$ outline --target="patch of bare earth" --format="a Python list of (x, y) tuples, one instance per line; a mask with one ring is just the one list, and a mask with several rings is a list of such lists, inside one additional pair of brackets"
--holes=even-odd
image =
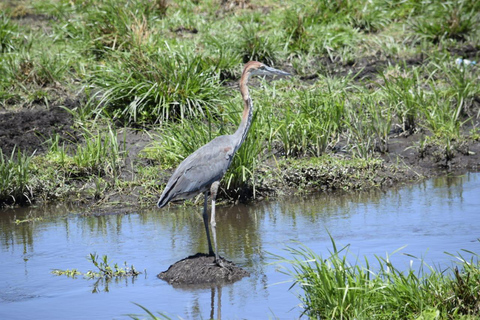
[(60, 141), (73, 142), (77, 140), (75, 131), (73, 127), (73, 117), (69, 112), (62, 108), (56, 107), (51, 108), (26, 109), (17, 111), (0, 113), (0, 148), (5, 155), (10, 155), (14, 148), (28, 154), (35, 152), (44, 152), (48, 147), (44, 142), (56, 134), (60, 137)]
[(157, 275), (157, 277), (175, 286), (205, 286), (223, 284), (236, 282), (244, 277), (249, 276), (249, 273), (243, 269), (235, 265), (234, 263), (223, 258), (220, 259), (223, 266), (221, 267), (215, 263), (215, 257), (206, 254), (198, 253), (196, 255), (190, 256), (177, 262), (169, 267), (167, 270)]

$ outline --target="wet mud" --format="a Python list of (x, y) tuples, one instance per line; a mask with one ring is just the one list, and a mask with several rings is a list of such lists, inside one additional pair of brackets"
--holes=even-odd
[(10, 155), (14, 148), (24, 153), (30, 154), (35, 151), (38, 152), (44, 152), (48, 147), (45, 142), (56, 134), (59, 136), (61, 142), (73, 143), (77, 141), (77, 137), (76, 132), (73, 127), (73, 117), (69, 112), (62, 108), (58, 107), (47, 108), (27, 109), (17, 111), (0, 113), (0, 147), (5, 155)]
[(175, 263), (166, 270), (156, 276), (161, 279), (166, 281), (173, 286), (193, 286), (197, 287), (231, 283), (238, 281), (245, 277), (249, 276), (249, 272), (235, 265), (234, 263), (223, 258), (220, 258), (223, 267), (219, 267), (215, 262), (215, 257), (201, 253), (197, 253), (196, 255), (190, 256)]

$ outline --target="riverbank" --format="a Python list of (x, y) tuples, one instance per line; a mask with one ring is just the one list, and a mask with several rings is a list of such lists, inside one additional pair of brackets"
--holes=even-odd
[(199, 3), (141, 1), (114, 7), (110, 1), (70, 3), (46, 1), (4, 2), (0, 29), (3, 30), (0, 89), (0, 203), (7, 206), (51, 202), (70, 202), (98, 207), (127, 206), (152, 207), (172, 172), (182, 159), (217, 135), (233, 133), (239, 122), (242, 106), (237, 84), (244, 62), (258, 60), (291, 73), (290, 79), (253, 80), (250, 86), (256, 112), (249, 135), (222, 182), (220, 200), (225, 203), (244, 202), (279, 196), (320, 191), (343, 191), (390, 187), (445, 173), (480, 170), (480, 108), (479, 69), (474, 62), (480, 59), (479, 29), (474, 27), (479, 18), (477, 5), (461, 1), (452, 8), (434, 3), (393, 3), (361, 2), (357, 4), (331, 5), (321, 2), (297, 3), (210, 1)]

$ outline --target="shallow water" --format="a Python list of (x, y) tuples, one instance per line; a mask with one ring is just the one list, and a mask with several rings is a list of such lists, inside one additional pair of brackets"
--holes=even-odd
[[(402, 250), (389, 258), (397, 267), (406, 269), (412, 263), (416, 267), (420, 262), (404, 254), (423, 257), (426, 262), (444, 268), (452, 265), (454, 259), (443, 252), (457, 253), (463, 248), (480, 254), (480, 173), (469, 173), (462, 176), (436, 178), (423, 183), (385, 192), (352, 193), (343, 195), (321, 194), (263, 202), (255, 205), (218, 208), (217, 232), (220, 254), (251, 272), (251, 276), (233, 284), (214, 288), (174, 288), (156, 277), (158, 273), (167, 269), (169, 265), (187, 256), (206, 249), (206, 242), (199, 208), (181, 208), (135, 212), (127, 214), (83, 217), (78, 208), (51, 207), (8, 210), (0, 213), (0, 263), (2, 274), (0, 281), (0, 319), (92, 319), (127, 319), (129, 314), (146, 315), (135, 303), (140, 304), (156, 314), (161, 312), (175, 319), (179, 316), (186, 319), (264, 319), (268, 318), (297, 319), (301, 312), (296, 288), (289, 290), (291, 277), (278, 271), (279, 266), (272, 254), (290, 258), (285, 246), (299, 248), (301, 243), (325, 257), (332, 248), (327, 231), (331, 233), (338, 246), (350, 245), (352, 254), (373, 260), (375, 255), (383, 256), (405, 246)], [(95, 269), (87, 257), (90, 253), (106, 254), (111, 262), (134, 264), (137, 269), (145, 272), (136, 278), (104, 283), (79, 277), (75, 279), (50, 274), (53, 269), (77, 269), (84, 272)], [(34, 222), (15, 224), (15, 220), (28, 218), (40, 218)]]

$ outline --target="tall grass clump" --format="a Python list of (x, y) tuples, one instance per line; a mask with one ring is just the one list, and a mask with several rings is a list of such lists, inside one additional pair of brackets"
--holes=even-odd
[(426, 103), (420, 111), (424, 117), (424, 125), (436, 138), (446, 138), (450, 140), (456, 139), (460, 137), (460, 132), (461, 122), (457, 115), (458, 109), (453, 107), (448, 94), (440, 91), (432, 87), (429, 97), (426, 101)]
[(0, 206), (4, 204), (13, 204), (20, 203), (31, 200), (31, 193), (29, 185), (30, 183), (30, 174), (29, 170), (30, 162), (33, 156), (29, 156), (14, 148), (10, 157), (4, 155), (0, 148)]
[(284, 14), (283, 22), (287, 40), (287, 46), (290, 52), (308, 52), (310, 47), (309, 39), (309, 35), (307, 31), (307, 27), (305, 21), (306, 14), (303, 10), (299, 9), (286, 10)]
[(206, 36), (203, 40), (207, 47), (204, 56), (204, 61), (213, 67), (219, 75), (221, 81), (228, 79), (239, 79), (241, 75), (241, 70), (238, 69), (238, 65), (242, 64), (242, 59), (240, 51), (236, 49), (235, 38), (219, 35), (214, 36)]
[(451, 63), (444, 63), (434, 64), (434, 71), (438, 70), (441, 74), (445, 76), (447, 83), (442, 85), (446, 87), (446, 94), (451, 97), (451, 104), (455, 110), (454, 121), (460, 120), (463, 118), (478, 116), (478, 115), (474, 113), (474, 102), (477, 96), (480, 95), (480, 87), (476, 83), (478, 76), (478, 69), (474, 68), (471, 66), (458, 66), (452, 67)]
[(385, 102), (394, 112), (401, 122), (403, 131), (411, 134), (416, 130), (417, 126), (419, 110), (428, 103), (428, 97), (426, 97), (424, 88), (421, 86), (424, 82), (418, 69), (419, 68), (413, 68), (409, 71), (401, 72), (396, 71), (391, 75), (381, 74), (384, 84), (382, 88), (385, 98)]
[(278, 44), (272, 36), (269, 37), (263, 34), (259, 23), (255, 22), (247, 22), (241, 25), (241, 29), (240, 38), (238, 42), (238, 51), (239, 51), (244, 63), (253, 60), (259, 61), (269, 65), (274, 65), (278, 60)]
[(96, 133), (85, 131), (84, 136), (84, 143), (77, 145), (76, 149), (70, 148), (59, 144), (58, 135), (50, 140), (50, 149), (47, 158), (53, 165), (56, 165), (64, 172), (65, 176), (70, 176), (74, 178), (89, 178), (93, 175), (102, 176), (117, 177), (125, 154), (125, 146), (118, 140), (116, 131), (110, 127), (108, 131), (100, 131)]
[(306, 25), (339, 23), (348, 25), (366, 32), (376, 32), (387, 26), (392, 21), (392, 5), (385, 1), (349, 1), (327, 1), (329, 0), (313, 1), (304, 1), (301, 5), (296, 6), (306, 13), (305, 17)]
[(209, 64), (204, 63), (202, 56), (187, 52), (168, 50), (151, 53), (120, 53), (114, 56), (115, 61), (99, 68), (92, 79), (93, 84), (100, 89), (99, 94), (94, 96), (90, 102), (96, 104), (95, 113), (100, 114), (105, 114), (111, 117), (135, 123), (148, 122), (152, 123), (172, 119), (181, 119), (186, 117), (203, 116), (205, 108), (214, 108), (225, 94), (225, 89), (220, 85), (219, 72)]
[(18, 26), (11, 22), (10, 18), (4, 13), (0, 13), (0, 53), (4, 53), (11, 52), (17, 49), (17, 48), (21, 43), (21, 38), (18, 30)]
[(116, 132), (112, 130), (105, 133), (100, 132), (96, 135), (88, 133), (84, 144), (77, 147), (76, 152), (72, 155), (72, 160), (78, 171), (83, 174), (96, 174), (115, 175), (118, 171), (119, 167), (121, 164), (122, 155), (121, 147), (117, 139)]
[(57, 32), (64, 35), (67, 39), (71, 38), (84, 43), (86, 51), (94, 54), (95, 58), (102, 59), (112, 51), (129, 51), (144, 43), (155, 43), (156, 41), (150, 26), (154, 22), (164, 17), (168, 8), (166, 0), (157, 0), (153, 1), (143, 0), (134, 1), (122, 0), (118, 1), (110, 0), (101, 1), (66, 2), (62, 1), (54, 4), (39, 5), (45, 11), (62, 21), (61, 27), (57, 26)]
[(393, 112), (392, 107), (383, 105), (381, 90), (374, 91), (376, 92), (364, 91), (358, 91), (353, 99), (348, 99), (344, 120), (344, 135), (347, 141), (347, 146), (353, 155), (362, 158), (369, 158), (375, 151), (383, 153), (388, 152), (388, 144), (389, 136), (392, 124)]
[(277, 123), (278, 127), (275, 134), (286, 155), (295, 157), (304, 156), (319, 156), (323, 154), (332, 143), (342, 127), (342, 120), (344, 116), (344, 106), (342, 97), (333, 95), (317, 88), (312, 90), (297, 90), (289, 103), (286, 104), (282, 117)]
[(411, 24), (416, 33), (433, 42), (437, 43), (445, 39), (465, 40), (467, 35), (476, 30), (476, 26), (479, 21), (479, 14), (480, 6), (477, 1), (459, 0), (453, 0), (449, 1), (422, 1), (417, 3), (419, 15), (412, 20)]
[(286, 250), (295, 258), (291, 260), (279, 259), (293, 268), (285, 272), (294, 277), (294, 286), (299, 286), (302, 290), (301, 298), (305, 314), (312, 318), (323, 319), (472, 319), (479, 315), (480, 309), (480, 299), (477, 293), (480, 286), (480, 267), (478, 254), (467, 251), (473, 256), (469, 261), (460, 254), (454, 257), (461, 262), (459, 267), (443, 270), (427, 265), (422, 259), (418, 270), (410, 269), (403, 271), (392, 264), (390, 256), (383, 258), (376, 256), (375, 269), (365, 256), (363, 265), (357, 258), (353, 257), (355, 264), (350, 264), (348, 246), (338, 250), (332, 238), (333, 251), (325, 258), (304, 247), (298, 249), (290, 247)]

